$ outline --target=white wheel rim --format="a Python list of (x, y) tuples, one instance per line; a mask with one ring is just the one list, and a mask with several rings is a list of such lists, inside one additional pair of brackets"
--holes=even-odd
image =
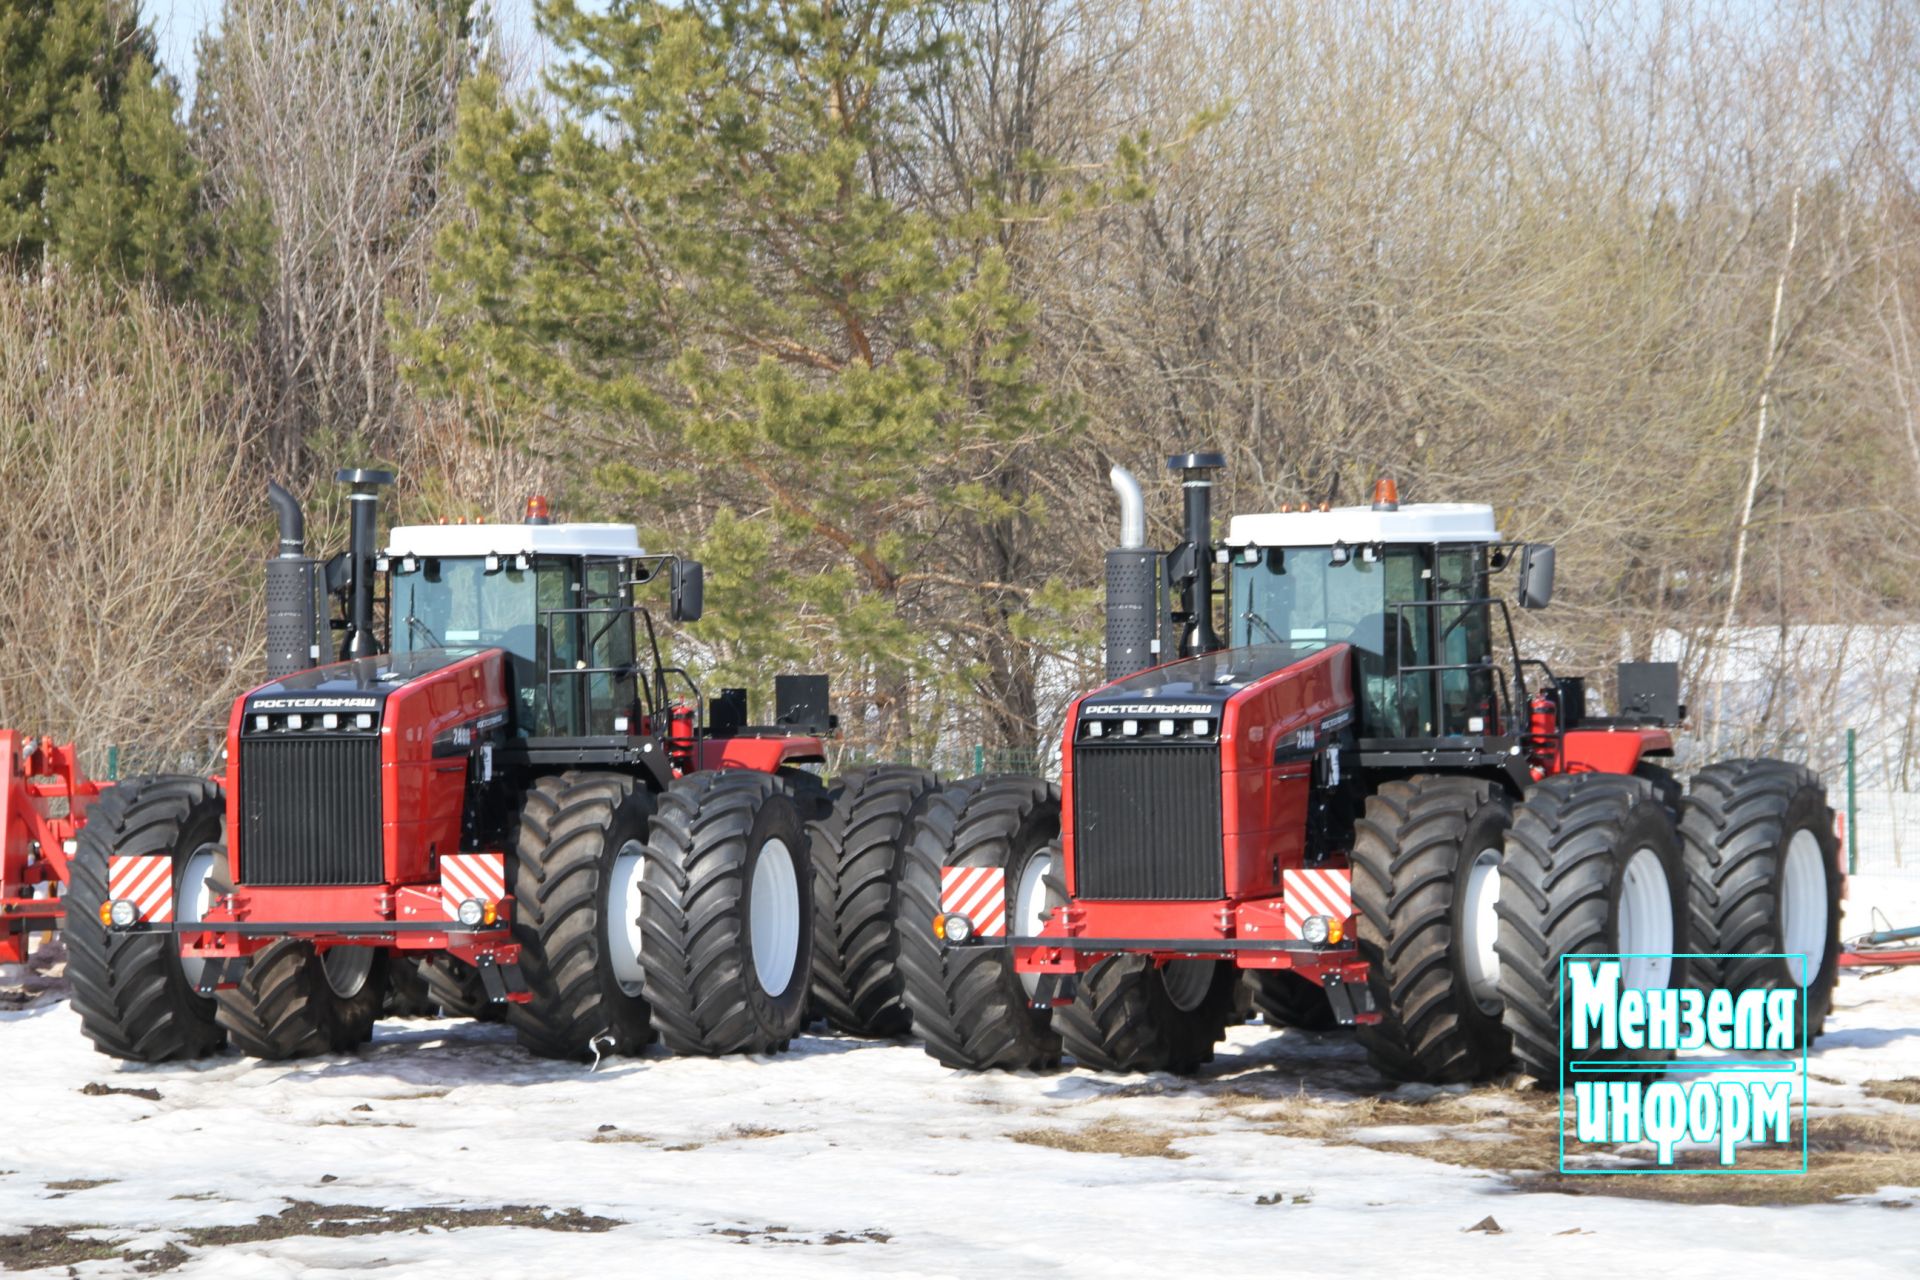
[(1171, 1002), (1180, 1012), (1192, 1012), (1203, 1002), (1212, 984), (1218, 962), (1204, 959), (1169, 960), (1161, 968), (1162, 981)]
[(333, 993), (340, 998), (349, 999), (359, 994), (364, 987), (372, 969), (376, 952), (375, 948), (364, 946), (337, 946), (328, 950), (322, 957), (322, 967), (328, 984)]
[(614, 859), (609, 887), (608, 904), (604, 925), (608, 952), (616, 983), (624, 994), (634, 998), (642, 994), (644, 978), (643, 959), (643, 937), (640, 921), (642, 897), (641, 883), (644, 866), (643, 846), (638, 840), (630, 840), (621, 847)]
[(1619, 952), (1629, 958), (1624, 961), (1623, 982), (1626, 988), (1646, 990), (1663, 989), (1670, 986), (1674, 937), (1672, 896), (1664, 865), (1654, 849), (1642, 847), (1630, 857), (1625, 868), (1616, 907), (1616, 945)]
[(1781, 878), (1779, 906), (1784, 953), (1805, 955), (1806, 961), (1789, 959), (1786, 964), (1798, 970), (1798, 983), (1803, 987), (1824, 967), (1829, 906), (1824, 857), (1817, 834), (1804, 827), (1794, 833), (1789, 842)]
[[(208, 881), (216, 861), (217, 849), (213, 846), (202, 846), (187, 859), (180, 881), (175, 916), (182, 923), (198, 922), (203, 919), (212, 905), (213, 893)], [(181, 956), (180, 961), (184, 977), (190, 986), (198, 988), (208, 963), (204, 958)]]
[[(1036, 937), (1044, 927), (1049, 909), (1045, 878), (1052, 873), (1053, 859), (1051, 852), (1042, 851), (1031, 856), (1022, 869), (1016, 889), (1011, 924), (1015, 936)], [(1037, 973), (1019, 972), (1017, 976), (1026, 994), (1031, 997), (1036, 993), (1041, 975)]]
[(1496, 947), (1499, 926), (1496, 910), (1501, 888), (1501, 849), (1491, 848), (1480, 851), (1469, 868), (1463, 897), (1461, 953), (1470, 988), (1476, 1000), (1485, 1008), (1497, 1010), (1500, 1000), (1498, 992), (1501, 964)]
[(775, 998), (785, 993), (793, 979), (797, 965), (801, 929), (799, 888), (791, 854), (784, 841), (776, 837), (765, 842), (756, 861), (750, 889), (750, 938), (756, 975), (763, 990)]

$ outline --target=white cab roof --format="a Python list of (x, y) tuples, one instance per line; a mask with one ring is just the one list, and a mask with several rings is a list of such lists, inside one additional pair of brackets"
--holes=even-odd
[(1328, 511), (1290, 512), (1241, 515), (1231, 518), (1226, 544), (1230, 547), (1259, 546), (1330, 546), (1338, 541), (1351, 545), (1378, 543), (1491, 543), (1499, 540), (1491, 506), (1481, 504), (1439, 503), (1405, 505), (1393, 511), (1378, 511), (1369, 506), (1340, 507)]
[(634, 525), (587, 523), (524, 524), (523, 523), (397, 526), (390, 530), (385, 554), (390, 557), (411, 556), (448, 557), (527, 554), (633, 557), (643, 554)]

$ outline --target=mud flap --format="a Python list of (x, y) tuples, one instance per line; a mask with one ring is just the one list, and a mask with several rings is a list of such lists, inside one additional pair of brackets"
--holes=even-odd
[(1038, 976), (1031, 1002), (1034, 1008), (1043, 1008), (1072, 1003), (1077, 995), (1077, 975), (1069, 973), (1043, 973)]
[(500, 965), (490, 956), (481, 956), (476, 963), (488, 1000), (493, 1003), (523, 1002), (531, 997), (530, 989), (524, 979), (517, 963)]
[(1376, 1012), (1370, 988), (1366, 983), (1347, 984), (1337, 970), (1326, 973), (1324, 988), (1337, 1021), (1341, 1026), (1350, 1026)]
[(208, 958), (204, 963), (196, 987), (198, 994), (211, 997), (217, 989), (232, 989), (238, 985), (245, 973), (250, 962), (250, 957)]

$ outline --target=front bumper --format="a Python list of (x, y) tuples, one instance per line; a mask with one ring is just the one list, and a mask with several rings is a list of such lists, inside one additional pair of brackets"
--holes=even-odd
[(494, 920), (476, 927), (463, 926), (454, 916), (458, 906), (439, 886), (375, 886), (337, 887), (241, 887), (215, 901), (200, 920), (149, 920), (111, 928), (114, 934), (165, 933), (177, 938), (181, 958), (210, 962), (201, 966), (203, 992), (234, 985), (251, 955), (284, 938), (303, 938), (323, 951), (338, 946), (371, 946), (403, 952), (450, 954), (476, 967), (493, 999), (523, 1002), (530, 996), (518, 973), (519, 947), (512, 939), (513, 899), (504, 897), (493, 904)]

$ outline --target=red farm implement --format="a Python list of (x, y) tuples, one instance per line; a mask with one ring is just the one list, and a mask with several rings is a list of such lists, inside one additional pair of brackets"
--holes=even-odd
[(104, 786), (86, 777), (72, 745), (56, 745), (48, 738), (28, 738), (13, 730), (0, 730), (0, 752), (6, 759), (4, 779), (0, 779), (0, 909), (0, 964), (24, 964), (33, 935), (59, 929), (64, 921), (64, 895), (71, 860), (90, 805), (101, 795)]

